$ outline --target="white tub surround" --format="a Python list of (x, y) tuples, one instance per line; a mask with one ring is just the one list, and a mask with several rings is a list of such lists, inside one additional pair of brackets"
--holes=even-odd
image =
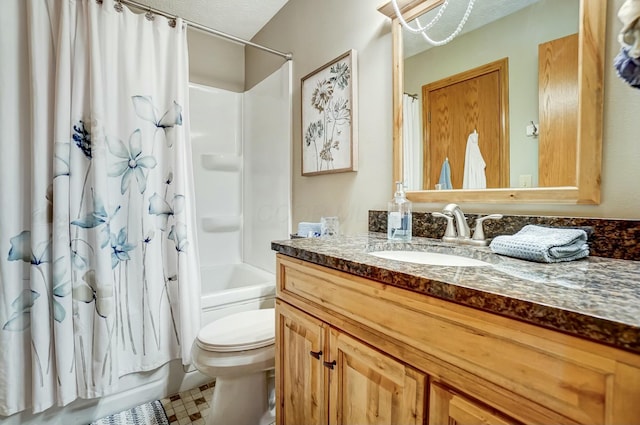
[(244, 94), (195, 84), (190, 84), (191, 127), (198, 224), (198, 236), (201, 264), (203, 325), (216, 318), (239, 311), (272, 307), (275, 290), (275, 257), (270, 248), (270, 241), (288, 237), (291, 226), (290, 212), (291, 170), (291, 76), (290, 63), (286, 63), (279, 70)]

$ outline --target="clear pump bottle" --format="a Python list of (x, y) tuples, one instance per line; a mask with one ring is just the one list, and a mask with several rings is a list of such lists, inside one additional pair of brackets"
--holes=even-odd
[(388, 203), (388, 218), (387, 227), (389, 240), (406, 241), (410, 241), (412, 234), (412, 215), (411, 211), (412, 207), (412, 203), (407, 199), (402, 182), (396, 182), (396, 191), (394, 194), (394, 199)]

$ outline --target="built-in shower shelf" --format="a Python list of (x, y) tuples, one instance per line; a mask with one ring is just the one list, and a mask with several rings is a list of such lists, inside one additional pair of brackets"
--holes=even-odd
[(242, 221), (242, 216), (210, 216), (202, 218), (202, 228), (204, 232), (220, 233), (225, 232), (230, 232), (237, 231), (241, 229)]
[(230, 171), (228, 172), (238, 171), (241, 169), (242, 159), (241, 155), (210, 153), (201, 154), (201, 159), (202, 165), (205, 169), (219, 171)]

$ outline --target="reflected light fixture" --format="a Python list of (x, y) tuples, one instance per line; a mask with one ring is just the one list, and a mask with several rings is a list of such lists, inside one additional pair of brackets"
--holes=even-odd
[(475, 0), (469, 0), (466, 10), (457, 27), (449, 36), (441, 40), (434, 40), (427, 35), (426, 31), (434, 26), (441, 18), (449, 3), (449, 0), (445, 0), (443, 4), (440, 7), (436, 15), (429, 23), (424, 26), (420, 23), (419, 18), (415, 19), (417, 26), (413, 27), (403, 18), (398, 5), (397, 0), (391, 0), (396, 15), (404, 28), (413, 33), (420, 33), (428, 43), (434, 46), (442, 46), (453, 40), (462, 30), (472, 10)]

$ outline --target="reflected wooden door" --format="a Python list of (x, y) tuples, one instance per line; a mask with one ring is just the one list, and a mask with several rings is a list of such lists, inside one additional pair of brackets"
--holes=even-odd
[(509, 187), (508, 93), (508, 59), (506, 58), (426, 85), (422, 87), (424, 135), (425, 140), (424, 153), (424, 189), (432, 190), (439, 179), (441, 168), (445, 158), (449, 159), (453, 189), (462, 189), (467, 139), (470, 133), (477, 129), (479, 136), (479, 147), (486, 165), (485, 171), (487, 188)]
[(539, 183), (539, 187), (576, 186), (578, 118), (578, 33), (551, 41), (539, 45), (539, 70), (538, 74), (539, 84)]

